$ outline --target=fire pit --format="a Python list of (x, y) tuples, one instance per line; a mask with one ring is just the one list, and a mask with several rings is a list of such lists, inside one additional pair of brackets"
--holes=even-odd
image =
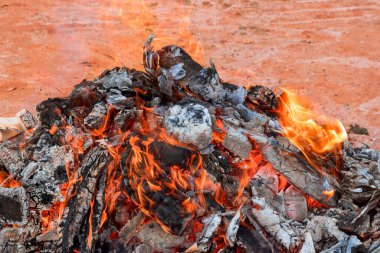
[(279, 96), (264, 86), (243, 87), (221, 80), (213, 63), (208, 67), (201, 66), (182, 49), (173, 45), (154, 51), (151, 45), (154, 36), (150, 36), (144, 47), (144, 72), (124, 67), (106, 71), (93, 81), (84, 81), (76, 86), (68, 97), (48, 99), (37, 106), (37, 119), (29, 117), (28, 126), (22, 133), (2, 142), (0, 146), (0, 249), (5, 252), (248, 252), (379, 252), (380, 153), (367, 147), (352, 148), (346, 140), (346, 132), (339, 121), (314, 113), (306, 108), (292, 92), (285, 90)]

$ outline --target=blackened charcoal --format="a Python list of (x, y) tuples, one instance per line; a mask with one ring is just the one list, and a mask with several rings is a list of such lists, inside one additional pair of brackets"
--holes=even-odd
[(133, 125), (137, 117), (138, 117), (136, 109), (123, 109), (117, 113), (114, 119), (115, 127), (117, 129), (119, 129), (124, 132), (130, 129)]
[(162, 202), (159, 202), (158, 206), (153, 207), (155, 214), (159, 220), (169, 227), (172, 232), (177, 235), (180, 235), (184, 229), (187, 223), (192, 216), (183, 211), (183, 207), (180, 204), (178, 200), (173, 197), (169, 195), (165, 195)]
[(224, 174), (222, 176), (221, 185), (223, 190), (226, 194), (226, 198), (225, 201), (227, 204), (228, 205), (233, 205), (233, 204), (238, 193), (240, 182), (238, 178), (237, 177)]
[(207, 171), (210, 174), (215, 178), (217, 182), (221, 182), (223, 174), (227, 174), (231, 172), (233, 170), (232, 169), (227, 159), (220, 151), (216, 149), (210, 155), (204, 156), (203, 163), (204, 163), (204, 167)]
[(87, 128), (92, 130), (93, 129), (99, 129), (105, 122), (107, 114), (107, 107), (106, 103), (102, 102), (100, 102), (95, 105), (89, 115), (84, 119), (84, 123)]
[(172, 76), (170, 75), (169, 71), (163, 69), (162, 72), (162, 73), (158, 78), (159, 86), (161, 94), (162, 93), (169, 96), (172, 96), (172, 89), (174, 84), (174, 80)]
[(86, 81), (84, 81), (78, 85), (75, 86), (73, 91), (69, 95), (65, 104), (65, 106), (68, 106), (69, 108), (78, 107), (91, 107), (102, 98), (102, 95), (97, 91), (98, 85), (92, 82)]
[(0, 187), (0, 225), (9, 224), (22, 225), (26, 224), (28, 216), (29, 211), (29, 203), (27, 199), (25, 190), (23, 187), (11, 188), (6, 188)]
[(272, 253), (271, 247), (267, 244), (265, 240), (264, 241), (258, 233), (258, 232), (252, 229), (249, 229), (243, 226), (240, 226), (237, 235), (237, 244), (243, 248), (248, 252), (267, 253)]
[(44, 101), (36, 107), (37, 114), (40, 124), (45, 128), (51, 128), (53, 124), (57, 121), (60, 121), (62, 118), (61, 114), (62, 108), (64, 108), (66, 103), (65, 99), (59, 98), (54, 98), (52, 99), (48, 98), (50, 99)]
[(160, 56), (159, 60), (159, 64), (161, 68), (167, 69), (171, 69), (174, 65), (181, 63), (183, 64), (182, 68), (186, 71), (186, 75), (183, 79), (185, 82), (189, 78), (195, 75), (200, 71), (202, 70), (202, 66), (193, 60), (183, 49), (173, 45), (174, 46), (167, 46), (163, 48), (157, 52)]
[(161, 141), (155, 141), (151, 144), (150, 148), (151, 148), (154, 155), (155, 161), (157, 161), (161, 168), (163, 168), (167, 170), (169, 170), (171, 166), (176, 165), (182, 168), (186, 168), (187, 162), (190, 158), (193, 152), (189, 150), (184, 148), (168, 144), (167, 142)]
[(191, 91), (200, 96), (206, 101), (211, 101), (214, 103), (222, 103), (225, 99), (226, 94), (220, 81), (219, 76), (214, 67), (210, 67), (212, 68), (207, 68), (203, 69), (186, 82), (187, 85)]
[[(82, 246), (87, 244), (87, 235), (83, 237), (81, 231), (83, 225), (86, 221), (86, 216), (90, 209), (91, 202), (97, 190), (97, 182), (103, 171), (107, 166), (110, 159), (109, 153), (102, 149), (97, 147), (88, 152), (82, 162), (81, 166), (78, 170), (83, 178), (83, 180), (74, 185), (76, 193), (68, 202), (63, 212), (62, 218), (59, 225), (58, 232), (60, 236), (60, 250), (63, 252), (71, 252), (72, 247), (79, 242)], [(91, 224), (96, 227), (100, 224)]]
[(249, 88), (248, 91), (247, 96), (247, 100), (253, 103), (255, 107), (256, 107), (263, 110), (276, 109), (278, 105), (277, 97), (276, 96), (274, 92), (270, 89), (266, 87), (258, 85)]
[(29, 197), (31, 201), (30, 204), (31, 207), (36, 208), (45, 209), (49, 209), (51, 205), (52, 204), (57, 201), (61, 201), (60, 190), (58, 186), (55, 182), (47, 182), (49, 183), (41, 184), (40, 183), (34, 184), (29, 184), (26, 188)]

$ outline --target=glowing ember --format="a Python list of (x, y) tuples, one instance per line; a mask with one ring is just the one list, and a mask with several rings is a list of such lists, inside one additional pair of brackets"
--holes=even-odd
[(13, 188), (20, 187), (21, 185), (21, 183), (20, 183), (14, 179), (9, 175), (5, 172), (4, 171), (0, 171), (0, 186), (6, 188)]

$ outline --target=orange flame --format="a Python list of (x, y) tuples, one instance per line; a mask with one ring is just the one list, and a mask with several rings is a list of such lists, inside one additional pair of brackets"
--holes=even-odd
[(347, 134), (341, 122), (335, 119), (329, 118), (323, 115), (317, 115), (316, 113), (305, 107), (301, 99), (287, 89), (283, 89), (283, 93), (279, 98), (280, 104), (278, 112), (280, 118), (280, 122), (288, 139), (304, 153), (306, 157), (309, 157), (309, 152), (312, 151), (318, 154), (323, 154), (332, 150), (345, 140), (347, 138)]
[[(324, 155), (331, 151), (335, 151), (339, 149), (342, 142), (347, 139), (347, 134), (341, 122), (337, 120), (317, 113), (307, 108), (304, 102), (295, 94), (284, 88), (283, 92), (279, 98), (279, 107), (278, 111), (279, 119), (285, 135), (289, 139), (291, 143), (298, 147), (312, 166), (324, 175), (325, 173), (313, 160), (313, 156), (317, 156), (323, 159)], [(323, 188), (325, 188), (323, 192), (326, 196), (327, 200), (331, 199), (334, 195), (334, 189), (329, 185)]]
[(16, 188), (21, 186), (21, 183), (16, 180), (10, 175), (4, 171), (0, 171), (0, 186), (6, 188)]

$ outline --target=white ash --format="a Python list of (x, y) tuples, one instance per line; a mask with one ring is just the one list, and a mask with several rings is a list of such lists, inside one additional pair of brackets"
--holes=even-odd
[(304, 237), (304, 242), (301, 249), (300, 249), (299, 253), (315, 253), (315, 250), (312, 237), (310, 233), (308, 232), (306, 232), (303, 237)]
[(352, 199), (359, 202), (364, 203), (370, 199), (373, 193), (380, 188), (380, 161), (376, 161), (376, 156), (373, 152), (369, 151), (364, 151), (367, 149), (356, 150), (352, 149), (350, 145), (345, 143), (344, 152), (344, 164), (345, 170), (342, 170), (343, 177), (341, 183), (342, 188), (345, 189)]
[(146, 244), (139, 244), (141, 245), (137, 246), (133, 252), (136, 253), (153, 253), (154, 251), (154, 249), (150, 246)]
[(180, 48), (177, 48), (179, 47), (173, 45), (172, 47), (171, 45), (171, 50), (173, 57), (178, 57), (182, 56)]
[(30, 248), (28, 248), (28, 251), (26, 249), (25, 243), (28, 239), (35, 237), (33, 236), (37, 231), (37, 230), (31, 227), (27, 226), (28, 227), (9, 227), (3, 228), (0, 232), (0, 252), (14, 252), (30, 252)]
[(256, 205), (260, 206), (260, 209), (252, 208), (250, 212), (260, 226), (285, 248), (288, 250), (292, 250), (299, 244), (300, 240), (299, 233), (294, 227), (290, 225), (290, 221), (283, 218), (280, 214), (275, 211), (267, 204), (263, 198), (252, 197), (252, 202)]
[(252, 148), (252, 146), (249, 142), (247, 136), (240, 131), (231, 127), (229, 127), (228, 126), (226, 135), (223, 141), (222, 145), (230, 151), (236, 156), (238, 156), (242, 159), (246, 159), (249, 155)]
[(247, 94), (247, 92), (245, 88), (244, 87), (240, 87), (235, 90), (227, 93), (227, 98), (231, 103), (235, 105), (242, 104), (244, 101)]
[[(224, 125), (228, 125), (232, 127), (238, 128), (241, 125), (239, 119), (235, 117), (234, 112), (236, 112), (233, 108), (229, 107), (232, 109), (229, 115), (232, 114), (231, 116), (223, 116), (219, 117), (224, 120), (223, 121)], [(243, 129), (239, 129), (239, 131), (243, 132)], [(229, 109), (228, 107), (227, 109)]]
[(191, 144), (195, 146), (199, 149), (203, 149), (207, 147), (211, 142), (212, 137), (211, 118), (207, 108), (199, 104), (190, 103), (185, 105), (177, 105), (170, 107), (164, 118), (164, 125), (168, 133), (172, 135), (182, 142), (187, 144)]
[(211, 246), (211, 241), (213, 238), (216, 231), (219, 227), (220, 224), (222, 220), (221, 214), (220, 213), (216, 213), (206, 218), (203, 221), (204, 227), (203, 231), (197, 242), (185, 251), (185, 253), (200, 252), (208, 252)]
[(70, 162), (73, 161), (73, 156), (68, 146), (56, 146), (48, 147), (43, 150), (45, 154), (40, 160), (36, 162), (32, 161), (26, 166), (20, 174), (21, 178), (21, 182), (26, 184), (31, 183), (40, 183), (49, 181), (53, 181), (58, 180), (63, 182), (64, 178), (54, 178), (59, 176), (55, 174), (59, 172), (56, 170), (61, 170), (65, 171), (66, 162)]
[(226, 233), (226, 239), (228, 243), (228, 245), (232, 247), (236, 243), (237, 239), (237, 233), (239, 228), (241, 211), (241, 207), (240, 207), (228, 225), (228, 227)]
[(126, 69), (113, 69), (109, 74), (104, 77), (100, 79), (96, 80), (96, 82), (101, 83), (102, 83), (104, 87), (108, 89), (113, 88), (117, 88), (121, 90), (122, 91), (129, 90), (132, 85), (132, 78), (128, 73)]
[(58, 145), (50, 147), (48, 146), (39, 152), (40, 159), (37, 161), (32, 161), (24, 168), (20, 174), (20, 180), (26, 188), (31, 201), (31, 206), (46, 209), (54, 202), (58, 201), (62, 201), (59, 185), (66, 181), (66, 163), (73, 163), (73, 156), (69, 147), (67, 146), (56, 146)]
[(251, 110), (241, 104), (240, 104), (236, 106), (237, 111), (238, 111), (243, 119), (248, 122), (251, 121), (257, 121), (260, 125), (264, 125), (265, 124), (269, 121), (268, 117), (264, 115), (257, 112)]
[(251, 181), (252, 187), (252, 193), (260, 198), (264, 198), (268, 205), (270, 205), (275, 211), (279, 212), (282, 216), (286, 216), (285, 206), (284, 191), (278, 192), (278, 188), (279, 180), (275, 172), (267, 166), (263, 166), (265, 167), (260, 168)]
[(306, 230), (312, 235), (313, 240), (315, 243), (319, 242), (324, 239), (331, 238), (329, 237), (334, 237), (339, 241), (344, 240), (347, 235), (339, 229), (337, 225), (337, 221), (335, 218), (324, 216), (313, 216), (306, 226)]
[(172, 66), (169, 70), (169, 72), (171, 76), (174, 80), (180, 80), (186, 76), (186, 70), (183, 68), (184, 64), (185, 63), (179, 63), (177, 64)]

